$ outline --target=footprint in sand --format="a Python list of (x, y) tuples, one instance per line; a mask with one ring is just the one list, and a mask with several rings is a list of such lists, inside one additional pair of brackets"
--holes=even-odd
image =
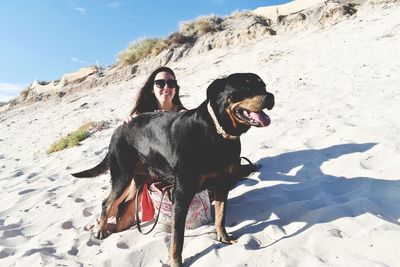
[(52, 182), (56, 181), (56, 178), (48, 177), (46, 178)]
[(101, 241), (97, 239), (92, 235), (90, 235), (90, 238), (86, 244), (88, 244), (86, 245), (90, 247), (95, 246), (100, 246), (101, 242)]
[(26, 179), (26, 181), (27, 181), (34, 177), (38, 175), (39, 174), (34, 172), (30, 174), (29, 174)]
[(3, 237), (8, 238), (12, 238), (14, 237), (23, 235), (22, 232), (22, 231), (19, 227), (19, 229), (8, 230), (3, 232)]
[(13, 223), (8, 225), (4, 225), (4, 221), (6, 220), (0, 220), (0, 230), (6, 231), (9, 230), (15, 229), (21, 227), (21, 224), (17, 223)]
[(53, 196), (57, 194), (55, 193), (49, 193), (48, 196), (49, 199), (44, 203), (47, 205), (53, 205), (53, 207), (56, 203), (54, 202), (56, 202), (56, 198)]
[(129, 245), (128, 247), (127, 243), (123, 242), (118, 242), (116, 246), (121, 249), (129, 249)]
[(55, 192), (56, 191), (61, 188), (63, 188), (61, 186), (57, 186), (57, 187), (47, 190), (49, 193)]
[(238, 239), (238, 244), (242, 245), (247, 249), (254, 250), (260, 247), (260, 243), (261, 243), (257, 238), (250, 234), (246, 234), (242, 236)]
[(79, 251), (76, 247), (72, 247), (67, 253), (70, 255), (75, 256), (77, 255)]
[(24, 175), (24, 172), (20, 170), (17, 170), (14, 175), (14, 177), (18, 177)]
[(86, 201), (82, 198), (76, 198), (75, 201), (77, 203), (81, 203)]
[(17, 194), (22, 195), (27, 194), (33, 192), (37, 190), (35, 189), (29, 189), (21, 191)]
[(371, 169), (372, 167), (373, 155), (363, 155), (362, 159), (360, 160), (360, 164), (362, 168), (367, 169)]
[(15, 250), (10, 248), (5, 248), (1, 250), (0, 253), (0, 259), (7, 258), (5, 257), (13, 256), (15, 254)]
[(328, 232), (331, 236), (339, 238), (343, 238), (342, 231), (338, 229), (332, 229), (328, 230)]
[(95, 208), (95, 206), (90, 206), (92, 207), (88, 207), (84, 209), (83, 210), (82, 212), (83, 216), (88, 217), (92, 215), (92, 212)]
[(23, 256), (30, 256), (36, 253), (45, 254), (55, 254), (56, 252), (56, 250), (52, 247), (42, 247), (44, 248), (32, 249), (27, 251)]
[(61, 228), (62, 226), (62, 229), (66, 230), (74, 228), (72, 221), (67, 221), (63, 223), (62, 222)]

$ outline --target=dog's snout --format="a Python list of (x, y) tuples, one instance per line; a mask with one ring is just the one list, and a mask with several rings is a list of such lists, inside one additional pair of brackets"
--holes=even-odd
[(274, 106), (274, 95), (270, 93), (267, 92), (267, 94), (263, 96), (263, 105), (269, 110), (271, 110)]

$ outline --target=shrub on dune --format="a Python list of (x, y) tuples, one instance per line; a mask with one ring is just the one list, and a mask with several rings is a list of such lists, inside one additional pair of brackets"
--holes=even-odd
[(223, 19), (214, 15), (209, 15), (211, 16), (202, 16), (197, 18), (196, 20), (187, 22), (182, 22), (180, 26), (179, 32), (188, 37), (195, 37), (193, 38), (199, 37), (207, 33), (212, 32), (216, 32), (224, 30), (222, 25)]
[(135, 41), (128, 46), (128, 48), (119, 53), (118, 58), (119, 62), (124, 65), (133, 64), (149, 56), (155, 56), (165, 49), (168, 45), (166, 40), (161, 38), (146, 38)]
[(92, 122), (88, 122), (83, 125), (78, 129), (77, 130), (70, 133), (58, 140), (53, 143), (46, 152), (48, 154), (63, 150), (67, 148), (73, 147), (79, 145), (80, 142), (84, 140), (90, 136), (92, 130), (96, 128), (96, 123)]

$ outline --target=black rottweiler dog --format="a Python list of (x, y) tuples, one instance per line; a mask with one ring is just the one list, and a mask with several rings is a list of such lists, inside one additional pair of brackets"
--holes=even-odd
[(110, 169), (112, 186), (110, 195), (103, 201), (103, 207), (97, 237), (104, 238), (107, 234), (107, 219), (113, 215), (117, 217), (116, 231), (121, 231), (132, 225), (135, 219), (135, 205), (132, 199), (141, 184), (149, 180), (160, 181), (173, 185), (173, 196), (172, 237), (170, 243), (170, 258), (173, 266), (181, 266), (186, 215), (193, 196), (206, 188), (214, 190), (215, 196), (215, 224), (218, 240), (225, 243), (234, 243), (225, 230), (225, 214), (228, 191), (239, 178), (240, 154), (241, 150), (240, 135), (246, 132), (251, 126), (264, 127), (270, 125), (270, 120), (262, 109), (272, 109), (274, 105), (274, 96), (266, 91), (266, 86), (260, 77), (252, 73), (236, 73), (213, 81), (207, 89), (207, 99), (197, 108), (180, 113), (163, 112), (141, 114), (129, 123), (119, 126), (112, 136), (108, 153), (102, 162), (91, 169), (73, 174), (76, 177), (93, 177), (101, 174)]

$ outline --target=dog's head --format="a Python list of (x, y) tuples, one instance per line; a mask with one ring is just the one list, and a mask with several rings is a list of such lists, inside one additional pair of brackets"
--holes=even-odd
[(248, 130), (251, 126), (260, 127), (265, 127), (269, 125), (271, 121), (268, 115), (263, 112), (264, 109), (272, 109), (274, 105), (274, 95), (266, 91), (266, 85), (258, 75), (251, 73), (235, 73), (225, 78), (214, 80), (207, 89), (207, 98), (211, 105), (221, 125), (228, 134), (238, 136)]

